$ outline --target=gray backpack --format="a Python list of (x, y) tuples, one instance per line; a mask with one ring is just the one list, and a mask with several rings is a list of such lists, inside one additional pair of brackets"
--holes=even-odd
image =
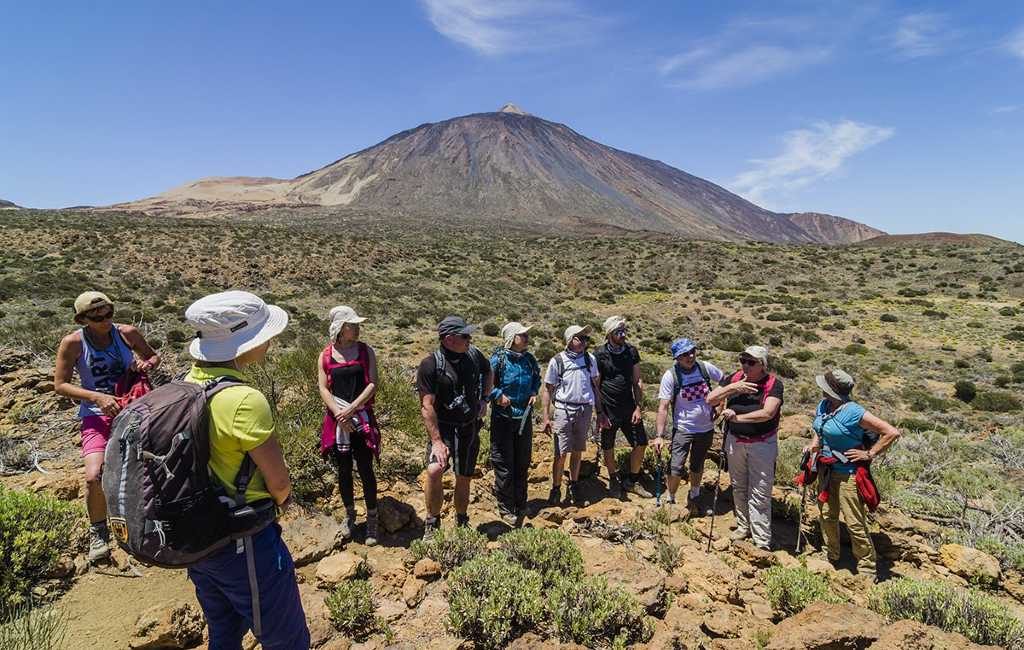
[(254, 535), (276, 519), (276, 506), (271, 499), (245, 504), (245, 493), (256, 466), (247, 453), (235, 481), (236, 495), (232, 500), (209, 469), (208, 401), (220, 390), (244, 383), (234, 378), (224, 377), (201, 384), (175, 380), (159, 387), (128, 404), (113, 420), (110, 440), (106, 446), (102, 479), (111, 531), (121, 547), (129, 554), (145, 564), (174, 568), (191, 566), (236, 540)]

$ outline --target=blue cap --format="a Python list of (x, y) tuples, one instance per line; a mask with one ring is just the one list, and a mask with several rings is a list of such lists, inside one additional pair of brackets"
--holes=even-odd
[(696, 344), (689, 338), (679, 338), (672, 342), (670, 349), (673, 359), (696, 348)]

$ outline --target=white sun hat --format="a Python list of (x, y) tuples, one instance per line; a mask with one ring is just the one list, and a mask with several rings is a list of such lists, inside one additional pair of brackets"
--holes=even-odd
[(346, 323), (350, 323), (357, 324), (365, 321), (366, 318), (360, 317), (352, 307), (344, 305), (340, 305), (331, 309), (329, 313), (331, 321), (329, 328), (329, 335), (332, 342), (336, 339), (338, 334)]
[(268, 305), (260, 297), (248, 292), (235, 290), (208, 295), (191, 304), (185, 312), (187, 323), (196, 330), (196, 338), (190, 343), (189, 354), (197, 360), (215, 362), (232, 360), (246, 352), (261, 345), (283, 331), (289, 321), (287, 312), (275, 305)]

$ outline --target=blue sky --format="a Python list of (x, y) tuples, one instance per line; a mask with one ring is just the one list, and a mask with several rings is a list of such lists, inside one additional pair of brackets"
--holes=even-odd
[(779, 211), (821, 211), (853, 218), (891, 232), (939, 231), (984, 232), (1024, 242), (1024, 3), (791, 2), (585, 2), (574, 0), (436, 0), (380, 2), (95, 2), (32, 3), (4, 0), (4, 37), (0, 41), (0, 197), (33, 207), (112, 203), (146, 196), (212, 174), (294, 177), (418, 124), (497, 108), (509, 101), (606, 144), (667, 162)]

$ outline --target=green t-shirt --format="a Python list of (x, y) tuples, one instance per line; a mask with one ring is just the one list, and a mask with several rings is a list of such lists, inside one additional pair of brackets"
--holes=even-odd
[[(264, 443), (273, 434), (274, 424), (270, 406), (263, 394), (250, 386), (233, 386), (216, 393), (207, 406), (210, 412), (209, 427), (210, 451), (209, 467), (231, 496), (235, 494), (234, 482), (246, 453)], [(246, 380), (242, 373), (231, 368), (193, 366), (184, 380), (199, 384), (223, 376)], [(256, 469), (246, 492), (247, 502), (271, 498), (261, 473)]]

